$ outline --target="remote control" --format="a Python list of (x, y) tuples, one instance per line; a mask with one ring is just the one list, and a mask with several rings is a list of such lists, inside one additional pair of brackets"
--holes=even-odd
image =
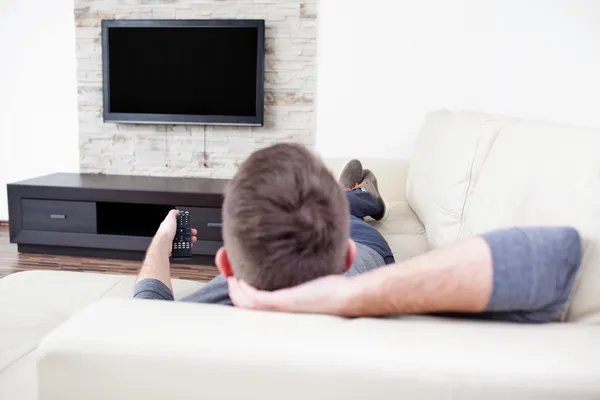
[(190, 217), (189, 211), (184, 211), (180, 210), (177, 219), (177, 227), (176, 234), (174, 239), (171, 257), (174, 258), (188, 258), (192, 257), (192, 251)]

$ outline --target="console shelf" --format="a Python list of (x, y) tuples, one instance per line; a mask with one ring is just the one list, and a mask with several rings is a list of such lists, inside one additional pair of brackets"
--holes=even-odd
[(213, 265), (216, 252), (222, 244), (221, 223), (221, 209), (227, 180), (216, 179), (157, 177), (58, 173), (7, 185), (11, 242), (17, 244), (19, 252), (134, 259), (141, 259), (159, 225), (171, 208), (190, 210), (192, 227), (198, 229), (198, 241), (194, 247), (192, 259), (183, 262)]

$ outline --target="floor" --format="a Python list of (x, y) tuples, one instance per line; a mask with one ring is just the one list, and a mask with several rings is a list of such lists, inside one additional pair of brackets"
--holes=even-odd
[[(82, 257), (29, 254), (21, 254), (17, 252), (17, 246), (9, 242), (9, 233), (6, 223), (0, 223), (0, 278), (15, 272), (27, 270), (56, 270), (79, 271), (96, 272), (116, 274), (136, 274), (140, 266), (140, 261), (131, 261)], [(195, 280), (205, 282), (210, 280), (218, 274), (217, 269), (213, 266), (202, 266), (186, 265), (184, 266), (173, 266), (171, 270), (173, 278)]]

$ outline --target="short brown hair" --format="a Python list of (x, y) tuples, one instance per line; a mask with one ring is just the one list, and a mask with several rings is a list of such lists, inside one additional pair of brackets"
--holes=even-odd
[(349, 207), (342, 189), (325, 165), (305, 147), (297, 144), (277, 144), (253, 153), (241, 166), (227, 188), (223, 208), (223, 232), (225, 245), (235, 276), (260, 289), (271, 290), (294, 286), (326, 275), (343, 273), (346, 257), (349, 233)]

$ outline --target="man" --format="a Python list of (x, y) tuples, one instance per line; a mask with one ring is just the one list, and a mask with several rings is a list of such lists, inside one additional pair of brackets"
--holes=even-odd
[[(306, 149), (298, 145), (280, 144), (256, 152), (242, 165), (226, 191), (223, 212), (224, 247), (217, 254), (216, 263), (222, 275), (183, 300), (206, 303), (233, 304), (246, 308), (318, 313), (346, 316), (373, 316), (414, 313), (468, 313), (479, 317), (522, 322), (548, 322), (558, 317), (566, 305), (581, 258), (580, 237), (575, 229), (555, 227), (504, 229), (461, 241), (448, 247), (432, 251), (404, 262), (395, 263), (391, 250), (381, 235), (363, 219), (368, 216), (378, 220), (385, 216), (386, 207), (379, 193), (376, 177), (356, 160), (349, 161), (340, 176), (340, 183), (346, 190), (345, 194), (323, 164)], [(174, 236), (176, 211), (172, 211), (162, 224), (149, 249), (135, 288), (135, 297), (172, 300), (168, 260), (171, 242)]]
[[(355, 159), (349, 162), (340, 175), (340, 181), (349, 191), (344, 191), (322, 162), (301, 145), (279, 144), (256, 152), (245, 161), (226, 189), (223, 207), (223, 234), (225, 246), (216, 254), (216, 263), (221, 275), (184, 300), (206, 303), (232, 304), (228, 294), (226, 277), (237, 276), (261, 289), (272, 290), (294, 286), (327, 275), (344, 273), (351, 276), (394, 262), (390, 247), (379, 232), (363, 220), (367, 215), (379, 219), (384, 217), (385, 205), (379, 194), (376, 177), (368, 170), (363, 171), (361, 163)], [(135, 289), (135, 298), (173, 299), (169, 271), (169, 251), (175, 233), (177, 211), (173, 209), (161, 225), (150, 246)]]

